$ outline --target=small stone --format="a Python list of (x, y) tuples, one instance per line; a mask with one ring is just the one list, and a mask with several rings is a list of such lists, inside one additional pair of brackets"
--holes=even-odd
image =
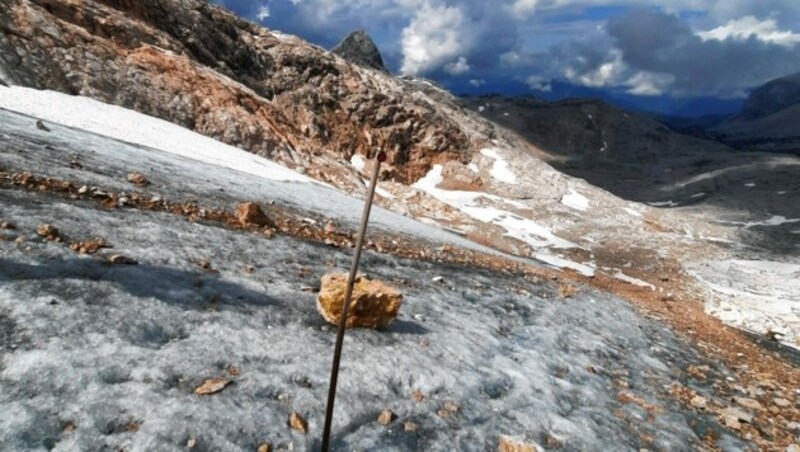
[(328, 221), (324, 227), (324, 231), (328, 234), (332, 234), (336, 232), (337, 230), (336, 226), (333, 222), (329, 221)]
[(425, 397), (423, 393), (418, 389), (412, 393), (412, 400), (419, 402), (423, 401)]
[(196, 447), (198, 442), (197, 441), (195, 438), (190, 438), (187, 442), (186, 447), (190, 449), (194, 448)]
[(535, 444), (517, 440), (506, 436), (500, 435), (499, 442), (497, 450), (499, 452), (536, 452), (541, 449)]
[(750, 398), (740, 397), (734, 397), (733, 400), (738, 404), (746, 408), (753, 410), (758, 410), (762, 409), (761, 403), (756, 400)]
[(112, 264), (125, 265), (138, 265), (137, 261), (121, 254), (112, 254), (108, 259)]
[(19, 235), (14, 241), (17, 243), (23, 243), (27, 241), (27, 237), (24, 235)]
[(254, 271), (255, 270), (253, 266), (251, 265), (245, 265), (243, 268), (243, 272), (247, 274), (252, 274)]
[(291, 428), (302, 433), (307, 433), (308, 429), (308, 424), (306, 420), (296, 412), (292, 412), (289, 417), (288, 423)]
[(441, 283), (444, 281), (444, 277), (440, 276), (435, 276), (437, 277), (432, 278), (432, 282), (437, 283)]
[(257, 449), (257, 452), (272, 452), (272, 447), (270, 443), (263, 443), (259, 445)]
[(281, 401), (288, 401), (289, 399), (289, 395), (285, 393), (282, 393), (278, 395), (278, 400)]
[(50, 129), (44, 124), (42, 120), (37, 120), (35, 124), (36, 128), (43, 131), (48, 132), (50, 132)]
[(707, 406), (707, 400), (706, 398), (699, 395), (697, 395), (692, 398), (690, 402), (692, 406), (698, 409), (705, 409)]
[(727, 408), (719, 412), (725, 425), (730, 428), (737, 430), (741, 428), (741, 423), (752, 423), (752, 415), (738, 408)]
[(396, 416), (392, 411), (388, 409), (383, 409), (377, 419), (379, 424), (385, 426), (389, 424), (395, 420)]
[(119, 207), (123, 207), (129, 204), (129, 198), (125, 197), (122, 197), (117, 200), (117, 206)]
[[(347, 319), (347, 328), (355, 327), (377, 329), (384, 328), (390, 324), (396, 317), (403, 300), (402, 293), (380, 281), (374, 281), (362, 276), (356, 279), (349, 307)], [(322, 283), (317, 300), (317, 310), (328, 322), (334, 325), (339, 325), (347, 285), (348, 275), (343, 273), (330, 273), (322, 276)]]
[(418, 429), (418, 425), (416, 423), (409, 421), (408, 421), (404, 423), (404, 431), (409, 432), (414, 432)]
[(52, 241), (57, 240), (60, 236), (60, 231), (52, 225), (46, 224), (41, 224), (37, 226), (36, 231), (37, 235), (41, 236), (47, 240), (51, 240)]
[(132, 172), (127, 175), (127, 181), (135, 185), (141, 186), (145, 186), (149, 184), (149, 182), (144, 175), (138, 172)]
[(84, 185), (78, 189), (78, 193), (81, 194), (86, 194), (89, 190), (88, 186)]
[(237, 217), (241, 225), (246, 227), (251, 226), (255, 226), (262, 227), (267, 226), (274, 227), (274, 223), (269, 218), (258, 204), (253, 202), (238, 204), (237, 211)]
[(3, 222), (1, 223), (0, 224), (0, 229), (7, 230), (12, 230), (17, 229), (14, 227), (16, 226), (9, 222)]
[(218, 378), (212, 378), (204, 381), (202, 385), (201, 385), (195, 389), (194, 393), (198, 395), (212, 395), (220, 392), (232, 383), (232, 381), (226, 379)]
[(777, 407), (782, 408), (787, 408), (791, 406), (791, 402), (789, 400), (781, 398), (774, 398), (774, 403)]

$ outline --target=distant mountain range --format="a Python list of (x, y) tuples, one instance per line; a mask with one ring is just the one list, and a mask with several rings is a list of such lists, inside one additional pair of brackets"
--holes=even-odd
[[(510, 78), (502, 80), (484, 80), (485, 84), (491, 86), (504, 86), (504, 89), (496, 94), (506, 97), (533, 97), (549, 101), (556, 101), (574, 98), (590, 98), (604, 101), (626, 110), (640, 112), (652, 112), (658, 115), (674, 117), (688, 117), (693, 118), (714, 115), (730, 116), (740, 111), (745, 103), (745, 99), (724, 99), (708, 96), (704, 97), (680, 98), (665, 95), (657, 96), (643, 96), (630, 94), (620, 90), (610, 90), (575, 85), (559, 81), (551, 81), (549, 91), (532, 91), (529, 86), (521, 81)], [(464, 97), (475, 97), (483, 94), (486, 90), (463, 83), (451, 83), (444, 85), (451, 91), (457, 93)]]

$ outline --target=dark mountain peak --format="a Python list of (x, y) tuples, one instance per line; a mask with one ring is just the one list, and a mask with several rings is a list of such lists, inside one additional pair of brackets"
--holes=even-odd
[(762, 118), (771, 115), (800, 103), (800, 73), (796, 73), (791, 75), (773, 80), (758, 88), (752, 92), (738, 118), (746, 120), (753, 120)]
[(355, 64), (368, 68), (378, 70), (382, 72), (389, 73), (384, 64), (380, 52), (374, 42), (364, 30), (356, 30), (351, 33), (330, 51)]

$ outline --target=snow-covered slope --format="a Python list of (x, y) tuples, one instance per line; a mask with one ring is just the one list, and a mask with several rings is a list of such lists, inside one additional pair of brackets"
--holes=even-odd
[[(202, 450), (253, 450), (265, 442), (282, 449), (311, 450), (318, 448), (334, 332), (315, 311), (313, 288), (326, 271), (346, 268), (352, 252), (281, 236), (270, 238), (217, 225), (190, 222), (169, 213), (100, 208), (96, 203), (17, 189), (1, 189), (0, 218), (15, 223), (16, 230), (1, 233), (27, 236), (27, 241), (0, 240), (0, 450), (179, 450), (191, 445)], [(362, 271), (396, 284), (406, 295), (400, 318), (385, 332), (353, 331), (347, 337), (336, 412), (334, 447), (338, 450), (495, 450), (500, 434), (530, 442), (579, 450), (639, 450), (645, 446), (677, 450), (697, 448), (712, 431), (718, 446), (739, 450), (747, 445), (719, 425), (712, 414), (697, 413), (674, 398), (669, 385), (682, 378), (682, 367), (707, 364), (724, 377), (726, 368), (704, 361), (691, 346), (657, 321), (645, 319), (624, 301), (584, 286), (565, 299), (558, 284), (519, 276), (407, 259), (366, 252)], [(260, 175), (119, 141), (46, 122), (47, 132), (34, 127), (35, 118), (0, 111), (0, 132), (6, 145), (0, 165), (130, 192), (125, 173), (138, 169), (153, 182), (147, 189), (174, 200), (191, 196), (213, 206), (251, 199), (293, 203), (354, 224), (360, 203), (316, 183), (283, 180), (281, 167)], [(69, 239), (104, 237), (116, 252), (137, 259), (139, 266), (116, 266), (99, 259), (75, 254), (63, 244), (41, 240), (33, 232), (42, 221), (52, 223)], [(379, 209), (374, 218), (378, 228), (466, 246), (463, 239)], [(195, 396), (193, 389), (212, 376), (235, 383), (214, 396)], [(293, 431), (285, 424), (291, 411), (309, 419), (308, 435)], [(712, 387), (700, 381), (685, 381), (690, 389), (713, 400)], [(399, 418), (385, 427), (376, 422), (379, 411), (391, 408)], [(222, 160), (236, 149), (207, 147), (211, 159)], [(199, 267), (199, 260), (208, 260), (214, 272)], [(411, 397), (416, 390), (425, 396), (419, 403)]]

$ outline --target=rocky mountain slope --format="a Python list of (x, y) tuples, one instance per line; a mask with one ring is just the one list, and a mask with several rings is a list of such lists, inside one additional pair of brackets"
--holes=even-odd
[[(358, 211), (357, 201), (294, 172), (167, 123), (86, 99), (45, 92), (36, 117), (0, 110), (0, 225), (0, 449), (5, 450), (270, 450), (318, 450), (334, 331), (315, 310), (315, 296), (322, 274), (348, 266)], [(406, 297), (398, 319), (383, 331), (351, 331), (347, 338), (338, 396), (333, 450), (493, 450), (507, 436), (532, 448), (640, 450), (647, 447), (684, 450), (712, 447), (746, 449), (753, 444), (787, 444), (792, 440), (786, 423), (800, 413), (785, 406), (780, 423), (756, 400), (793, 399), (785, 362), (746, 347), (747, 341), (722, 331), (754, 371), (769, 369), (784, 379), (743, 381), (740, 371), (706, 355), (703, 348), (618, 297), (565, 275), (506, 260), (457, 236), (377, 208), (362, 270), (399, 288)], [(254, 199), (261, 201), (274, 227), (245, 226), (228, 212), (239, 203)], [(49, 111), (81, 115), (69, 128), (50, 121), (35, 125)], [(225, 382), (221, 391), (207, 396), (196, 392), (210, 378)], [(287, 421), (294, 413), (306, 421), (303, 431), (292, 429)], [(378, 414), (388, 408), (395, 414), (385, 426)], [(72, 246), (102, 239), (103, 247)], [(48, 222), (51, 235), (40, 236), (41, 222)], [(146, 184), (126, 176), (140, 171)], [(768, 443), (757, 428), (773, 435)]]
[(770, 151), (800, 153), (800, 105), (800, 74), (794, 74), (771, 81), (752, 92), (741, 112), (715, 128), (711, 130), (721, 135), (721, 138), (743, 148)]
[[(362, 195), (369, 172), (367, 157), (377, 147), (391, 156), (378, 188), (376, 224), (382, 235), (369, 246), (378, 253), (450, 264), (467, 275), (477, 267), (559, 281), (622, 297), (686, 335), (703, 352), (730, 367), (732, 374), (713, 380), (717, 386), (729, 376), (741, 390), (727, 386), (715, 398), (754, 396), (766, 414), (775, 409), (784, 414), (777, 426), (743, 423), (722, 414), (723, 402), (712, 404), (720, 421), (760, 444), (787, 445), (792, 441), (790, 422), (800, 422), (793, 394), (750, 391), (750, 386), (774, 379), (776, 388), (797, 387), (797, 371), (714, 317), (761, 337), (796, 345), (800, 334), (800, 287), (793, 283), (800, 272), (797, 236), (800, 212), (797, 156), (732, 153), (728, 147), (671, 133), (657, 124), (596, 103), (576, 102), (551, 105), (461, 100), (426, 80), (396, 77), (357, 65), (294, 37), (263, 29), (201, 0), (85, 0), (11, 0), (0, 5), (0, 77), (10, 88), (0, 87), (0, 108), (8, 110), (0, 134), (18, 144), (0, 154), (7, 190), (26, 192), (9, 196), (11, 222), (32, 214), (52, 222), (59, 216), (27, 208), (38, 196), (65, 195), (70, 201), (89, 202), (79, 187), (106, 186), (106, 204), (133, 203), (125, 212), (172, 212), (194, 221), (226, 225), (226, 205), (236, 200), (272, 198), (286, 219), (279, 224), (282, 234), (344, 248), (352, 243), (352, 233), (332, 234), (320, 227), (329, 221), (352, 227), (359, 204), (344, 194)], [(131, 165), (148, 175), (164, 193), (136, 193), (138, 202), (131, 201), (130, 188), (116, 185)], [(95, 143), (81, 151), (72, 134), (87, 132), (160, 150), (156, 153), (80, 138), (79, 143)], [(12, 281), (28, 279), (33, 262), (14, 253)], [(187, 232), (166, 219), (146, 230), (173, 238)], [(673, 395), (703, 414), (707, 408), (691, 405), (695, 393), (679, 390)], [(199, 240), (185, 247), (196, 261), (204, 250)], [(313, 254), (323, 260), (338, 253), (330, 248), (315, 248)], [(93, 210), (69, 210), (70, 218), (93, 217)], [(184, 199), (168, 206), (151, 199), (167, 196)], [(368, 410), (357, 410), (350, 425), (356, 429)], [(131, 242), (105, 227), (111, 242)], [(179, 244), (172, 240), (167, 253), (180, 253)], [(216, 140), (200, 143), (194, 131)], [(8, 243), (8, 254), (27, 245)], [(164, 266), (180, 267), (172, 254)], [(152, 122), (154, 116), (183, 127)], [(226, 266), (248, 265), (231, 257)], [(163, 159), (162, 152), (178, 154), (179, 159)], [(277, 293), (280, 299), (296, 296), (291, 291)], [(773, 399), (788, 400), (784, 412)], [(445, 267), (423, 267), (434, 273), (445, 271)], [(47, 198), (54, 207), (67, 200)], [(435, 297), (426, 287), (419, 297)], [(349, 448), (368, 444), (344, 441)], [(36, 249), (46, 260), (49, 249)], [(203, 161), (201, 169), (186, 161)], [(240, 239), (225, 235), (221, 242)]]

